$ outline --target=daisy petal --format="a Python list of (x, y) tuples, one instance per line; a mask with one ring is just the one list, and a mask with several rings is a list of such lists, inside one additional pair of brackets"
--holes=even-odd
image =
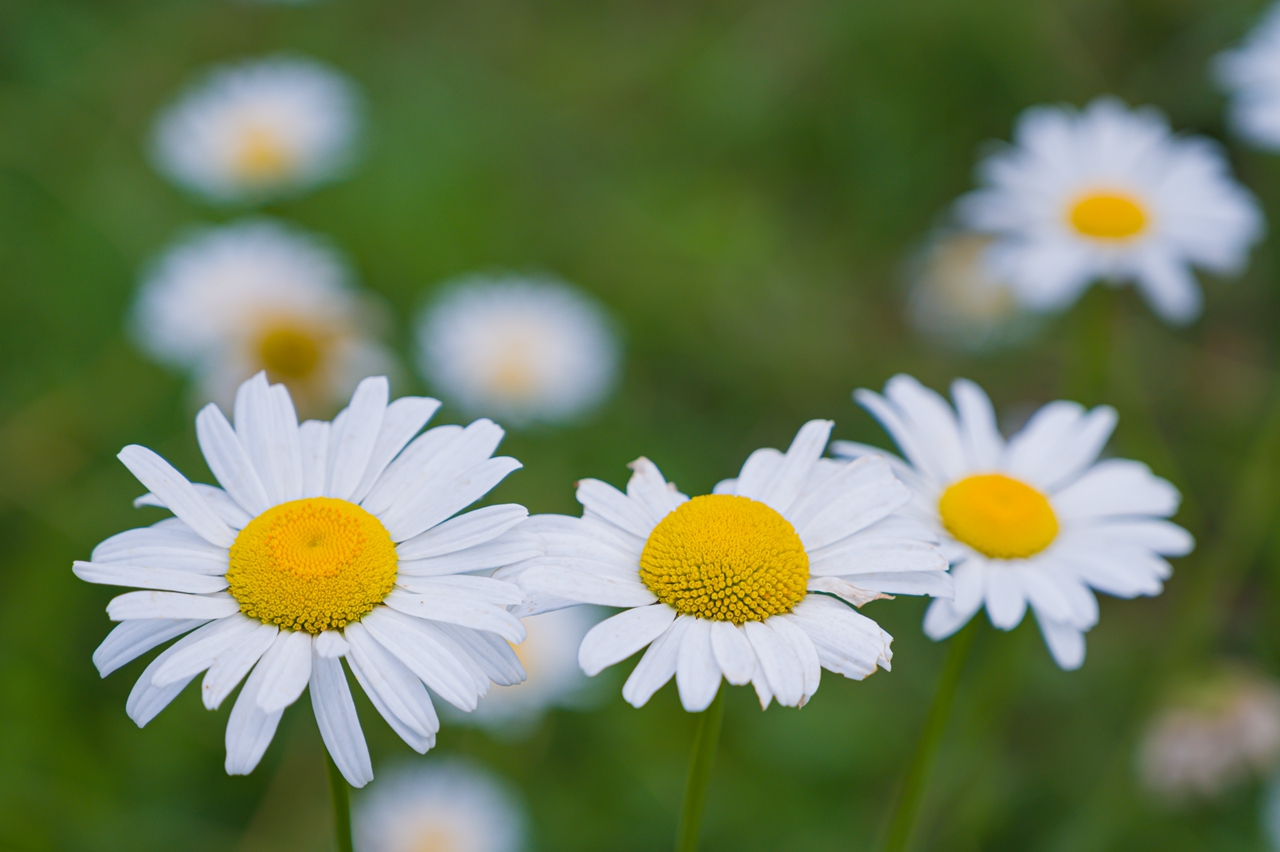
[(711, 624), (710, 638), (712, 649), (717, 664), (730, 684), (740, 686), (749, 683), (757, 666), (755, 654), (742, 628), (729, 622), (716, 621)]
[(676, 673), (678, 656), (683, 636), (694, 620), (691, 616), (679, 616), (668, 629), (652, 642), (624, 685), (622, 693), (624, 699), (635, 708), (643, 707), (656, 691), (668, 682)]
[(217, 656), (213, 663), (206, 672), (202, 682), (202, 701), (207, 709), (216, 710), (274, 643), (280, 631), (275, 625), (259, 624), (251, 633), (236, 644)]
[(397, 555), (402, 560), (415, 560), (441, 556), (481, 545), (498, 537), (528, 518), (528, 509), (517, 504), (503, 504), (482, 508), (457, 516), (397, 545)]
[(711, 621), (695, 618), (686, 630), (677, 654), (676, 677), (678, 692), (685, 710), (689, 712), (700, 712), (709, 707), (721, 685), (721, 672), (715, 660), (710, 637)]
[(760, 669), (776, 699), (782, 706), (798, 707), (804, 696), (804, 675), (801, 662), (792, 646), (765, 622), (745, 622), (744, 629), (759, 662)]
[(360, 622), (346, 627), (345, 635), (352, 647), (348, 660), (366, 692), (379, 706), (379, 712), (395, 727), (403, 727), (412, 732), (417, 743), (433, 740), (439, 728), (439, 721), (427, 691), (421, 680), (393, 655), (377, 642)]
[(155, 591), (137, 591), (120, 595), (110, 601), (107, 610), (110, 620), (121, 621), (136, 619), (217, 619), (226, 617), (239, 611), (239, 605), (231, 595), (222, 593), (207, 596)]
[(324, 492), (325, 482), (327, 474), (329, 441), (331, 432), (331, 424), (323, 421), (307, 420), (299, 426), (299, 440), (302, 470), (302, 496), (306, 498), (322, 496)]
[(363, 477), (351, 498), (352, 502), (360, 503), (369, 493), (380, 476), (391, 462), (426, 424), (442, 404), (434, 399), (422, 397), (402, 397), (388, 404), (383, 419), (382, 426)]
[(201, 619), (145, 619), (122, 622), (113, 629), (95, 651), (92, 659), (100, 674), (104, 678), (112, 672), (166, 641), (194, 630), (207, 622)]
[(373, 779), (371, 760), (352, 697), (340, 660), (317, 655), (313, 659), (310, 689), (314, 714), (325, 746), (347, 782), (358, 789)]
[(383, 423), (389, 396), (389, 384), (386, 377), (377, 376), (362, 380), (353, 395), (341, 428), (332, 432), (327, 483), (325, 495), (349, 501), (366, 474)]
[(266, 715), (281, 711), (296, 701), (307, 686), (311, 675), (312, 643), (311, 635), (304, 632), (281, 631), (270, 650), (254, 673), (262, 671), (262, 681), (257, 697), (258, 706)]
[(254, 466), (235, 431), (216, 404), (210, 403), (201, 410), (196, 419), (197, 439), (206, 462), (217, 480), (236, 503), (249, 514), (255, 516), (266, 510), (272, 504)]
[(139, 445), (129, 445), (119, 453), (118, 457), (136, 478), (161, 500), (178, 518), (209, 543), (228, 548), (235, 542), (235, 533), (196, 491), (185, 477), (155, 453)]
[(677, 614), (674, 609), (664, 604), (654, 604), (628, 609), (601, 622), (593, 627), (583, 639), (578, 652), (578, 661), (583, 671), (589, 676), (595, 676), (608, 667), (628, 658), (666, 632), (675, 620)]
[(1079, 669), (1083, 664), (1085, 656), (1085, 642), (1083, 632), (1074, 626), (1037, 617), (1038, 623), (1047, 645), (1055, 661), (1063, 670), (1070, 671)]

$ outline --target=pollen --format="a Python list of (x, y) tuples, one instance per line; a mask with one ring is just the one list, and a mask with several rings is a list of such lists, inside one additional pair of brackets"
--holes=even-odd
[(705, 619), (742, 624), (789, 612), (805, 597), (809, 575), (809, 558), (793, 525), (766, 504), (742, 496), (708, 495), (693, 498), (666, 516), (651, 532), (640, 558), (640, 578), (660, 600), (683, 614)]
[(257, 353), (262, 367), (267, 371), (269, 378), (275, 381), (297, 381), (306, 379), (316, 371), (322, 356), (322, 346), (316, 335), (304, 329), (286, 325), (270, 327), (258, 340)]
[(1087, 237), (1103, 240), (1125, 240), (1136, 236), (1146, 229), (1148, 216), (1142, 205), (1132, 197), (1118, 193), (1093, 193), (1078, 199), (1070, 209), (1069, 221), (1077, 232)]
[(292, 158), (275, 134), (260, 128), (250, 128), (243, 133), (235, 163), (235, 169), (242, 179), (255, 183), (268, 182), (281, 179), (290, 171)]
[(1059, 529), (1058, 519), (1046, 496), (1036, 489), (1020, 481), (1001, 474), (985, 474), (967, 477), (953, 484), (943, 494), (938, 505), (943, 525), (956, 539), (988, 557), (1003, 559), (1027, 558), (1047, 548), (1057, 536)]
[(230, 550), (229, 589), (245, 615), (289, 629), (315, 634), (356, 622), (378, 605), (392, 589), (397, 575), (398, 561), (395, 546), (381, 521), (357, 505), (340, 499), (316, 497), (275, 505), (252, 520), (238, 535)]

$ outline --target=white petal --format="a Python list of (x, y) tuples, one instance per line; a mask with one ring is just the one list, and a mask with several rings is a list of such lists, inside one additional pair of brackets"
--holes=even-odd
[(350, 501), (359, 503), (368, 495), (379, 478), (391, 462), (426, 424), (442, 404), (438, 400), (422, 397), (403, 397), (390, 403), (386, 409), (379, 434), (363, 477), (352, 496)]
[(379, 515), (395, 504), (405, 491), (416, 491), (442, 468), (453, 455), (450, 450), (464, 430), (461, 426), (449, 425), (432, 428), (416, 437), (400, 455), (391, 462), (362, 502), (362, 506), (375, 515)]
[(525, 598), (517, 585), (484, 576), (459, 575), (434, 577), (398, 577), (397, 581), (400, 586), (417, 594), (470, 601), (502, 607), (520, 605)]
[(584, 479), (578, 483), (576, 498), (584, 507), (587, 512), (634, 535), (644, 539), (649, 535), (656, 523), (642, 506), (609, 484), (593, 479)]
[(341, 428), (331, 433), (330, 465), (325, 492), (327, 496), (349, 501), (366, 473), (382, 426), (389, 399), (389, 384), (386, 377), (368, 377), (361, 381), (353, 395)]
[(336, 630), (327, 630), (320, 633), (315, 639), (315, 653), (322, 657), (330, 659), (337, 659), (346, 655), (349, 651), (350, 647), (340, 632)]
[(798, 707), (804, 695), (804, 676), (801, 662), (790, 645), (764, 622), (747, 622), (744, 626), (744, 631), (754, 650), (762, 672), (777, 701), (784, 706)]
[(154, 591), (136, 591), (118, 596), (108, 603), (107, 612), (112, 621), (122, 621), (134, 619), (214, 619), (223, 618), (239, 611), (239, 604), (229, 594), (221, 593), (206, 596)]
[(630, 609), (606, 619), (593, 627), (583, 638), (578, 654), (578, 661), (583, 671), (589, 676), (595, 676), (604, 669), (626, 659), (652, 642), (669, 628), (676, 618), (676, 610), (664, 604), (655, 604)]
[(406, 496), (401, 503), (379, 517), (396, 543), (409, 539), (442, 522), (481, 498), (512, 472), (522, 467), (521, 463), (509, 457), (496, 457), (466, 470), (447, 483), (432, 483), (417, 493)]
[(145, 619), (126, 621), (118, 624), (108, 635), (95, 651), (92, 658), (101, 676), (105, 677), (163, 642), (189, 632), (207, 622), (201, 619)]
[[(140, 728), (144, 727), (170, 703), (190, 683), (190, 679), (157, 687), (152, 680), (155, 669), (165, 661), (165, 654), (162, 653), (145, 669), (133, 688), (126, 702), (126, 713)], [(176, 643), (172, 648), (178, 648)]]
[(143, 564), (138, 557), (156, 555), (201, 558), (226, 563), (229, 549), (208, 543), (189, 528), (183, 524), (179, 526), (165, 525), (128, 530), (110, 537), (95, 547), (91, 554), (91, 561), (122, 561)]
[(286, 390), (280, 386), (278, 394), (270, 385), (263, 371), (239, 386), (235, 402), (235, 431), (254, 467), (272, 505), (295, 499), (301, 494), (301, 460), (296, 418)]
[[(348, 660), (366, 692), (378, 707), (379, 711), (410, 745), (433, 741), (435, 733), (439, 730), (439, 721), (426, 689), (419, 678), (372, 637), (361, 623), (346, 627), (346, 636), (352, 647)], [(401, 729), (411, 733), (412, 737), (405, 737)]]
[(1072, 625), (1037, 618), (1043, 636), (1050, 651), (1059, 667), (1068, 671), (1077, 670), (1083, 665), (1085, 654), (1085, 642), (1083, 632)]
[(261, 673), (262, 682), (260, 686), (257, 701), (260, 708), (264, 713), (271, 714), (284, 709), (296, 701), (306, 687), (311, 675), (312, 642), (310, 634), (303, 632), (281, 631), (270, 650), (254, 673)]
[(814, 466), (823, 453), (834, 423), (826, 420), (813, 420), (802, 426), (786, 453), (774, 477), (764, 491), (761, 500), (785, 516), (798, 497)]
[(419, 619), (435, 620), (493, 632), (514, 643), (524, 641), (525, 631), (520, 621), (503, 607), (460, 597), (438, 597), (434, 595), (410, 592), (401, 588), (395, 588), (382, 602), (391, 609)]
[(519, 576), (519, 584), (529, 593), (541, 593), (553, 595), (578, 602), (605, 606), (628, 607), (644, 606), (657, 602), (657, 597), (639, 581), (638, 576), (629, 578), (610, 573), (588, 573), (567, 568), (550, 559), (539, 559)]
[(1004, 441), (998, 430), (994, 409), (987, 394), (976, 383), (963, 379), (957, 379), (952, 385), (952, 396), (956, 405), (961, 439), (970, 469), (974, 471), (992, 470), (996, 467), (1004, 451)]
[(861, 607), (874, 600), (890, 597), (882, 594), (877, 590), (861, 587), (842, 579), (834, 577), (811, 577), (806, 588), (812, 592), (818, 592), (836, 596), (852, 606)]
[(299, 438), (302, 472), (302, 496), (308, 498), (323, 496), (328, 466), (328, 449), (331, 430), (331, 424), (323, 421), (307, 420), (299, 426)]
[(884, 518), (911, 500), (911, 492), (894, 477), (887, 463), (881, 457), (868, 457), (850, 462), (835, 476), (829, 480), (797, 509), (804, 513), (795, 517), (796, 529), (807, 550), (816, 550), (854, 534)]
[(138, 480), (160, 499), (172, 512), (201, 537), (212, 544), (229, 548), (235, 539), (235, 533), (196, 491), (185, 477), (154, 452), (138, 445), (129, 445), (119, 453), (118, 457)]
[[(223, 489), (199, 483), (192, 483), (192, 487), (204, 498), (219, 516), (234, 530), (242, 529), (252, 518)], [(165, 509), (169, 508), (155, 495), (149, 492), (133, 500), (134, 509), (149, 506)]]
[(622, 690), (623, 699), (636, 708), (645, 705), (652, 695), (675, 675), (681, 639), (694, 620), (691, 616), (679, 616), (669, 628), (651, 643), (647, 651), (633, 670)]
[(467, 653), (489, 679), (501, 686), (511, 686), (527, 681), (527, 675), (512, 645), (504, 639), (489, 632), (443, 623), (435, 623), (434, 627), (455, 641), (460, 648)]
[(820, 684), (821, 666), (818, 653), (813, 643), (801, 626), (806, 622), (795, 620), (786, 615), (769, 618), (766, 624), (786, 642), (790, 645), (801, 665), (803, 693), (800, 703), (801, 707), (815, 694)]
[(678, 691), (685, 710), (689, 712), (700, 712), (709, 707), (720, 687), (721, 673), (713, 654), (710, 635), (711, 624), (709, 620), (695, 618), (686, 630), (677, 655), (676, 677)]
[(717, 664), (727, 680), (736, 687), (750, 682), (757, 665), (754, 651), (742, 628), (729, 622), (717, 621), (712, 623), (710, 635), (711, 645)]
[(502, 504), (482, 508), (457, 516), (397, 545), (397, 553), (400, 560), (407, 561), (441, 556), (480, 545), (497, 538), (527, 518), (529, 513), (525, 507), (515, 504)]
[(866, 573), (945, 571), (948, 563), (938, 547), (921, 540), (858, 535), (854, 535), (837, 543), (810, 553), (810, 572), (812, 576), (846, 576), (856, 583), (855, 576)]
[(237, 613), (229, 617), (215, 620), (189, 635), (190, 643), (172, 653), (163, 665), (157, 668), (153, 675), (153, 683), (159, 687), (180, 681), (187, 682), (211, 666), (217, 657), (248, 636), (261, 623)]
[(212, 710), (217, 709), (262, 657), (273, 645), (280, 631), (274, 624), (259, 624), (248, 636), (218, 656), (205, 674), (202, 683), (202, 700), (206, 708)]
[(889, 595), (924, 595), (951, 599), (954, 595), (953, 578), (944, 570), (928, 570), (920, 572), (894, 572), (858, 574), (851, 577), (851, 581), (860, 587)]
[(317, 655), (313, 659), (310, 692), (315, 717), (325, 746), (345, 779), (352, 787), (360, 788), (373, 779), (371, 760), (346, 677), (339, 659)]
[[(354, 656), (349, 656), (347, 660), (352, 672), (377, 711), (398, 735), (413, 749), (420, 754), (424, 754), (435, 745), (435, 733), (421, 734), (411, 728), (386, 706), (385, 699), (374, 688), (363, 668)], [(410, 676), (430, 705), (430, 699), (420, 681), (410, 673)], [(397, 660), (395, 664), (404, 667)], [(432, 711), (434, 718), (434, 707)]]
[(760, 500), (775, 477), (784, 460), (784, 454), (774, 448), (763, 448), (755, 451), (748, 457), (738, 476), (732, 493), (752, 499)]
[(441, 635), (422, 620), (380, 606), (360, 622), (375, 639), (444, 700), (465, 711), (473, 710), (477, 705), (479, 694), (468, 667), (450, 652)]
[(1156, 519), (1125, 519), (1107, 518), (1077, 524), (1061, 532), (1058, 541), (1064, 545), (1079, 543), (1084, 546), (1116, 546), (1145, 548), (1164, 556), (1184, 556), (1192, 551), (1195, 543), (1193, 537), (1184, 529), (1168, 521)]
[(517, 563), (543, 555), (544, 550), (536, 537), (517, 532), (508, 532), (495, 540), (440, 556), (409, 560), (401, 558), (398, 570), (402, 579), (417, 576), (429, 577), (488, 570)]
[(265, 682), (263, 673), (271, 667), (274, 656), (280, 652), (281, 644), (277, 641), (268, 651), (249, 676), (232, 709), (225, 734), (226, 753), (225, 770), (229, 775), (248, 775), (256, 767), (270, 744), (282, 716), (283, 710), (267, 713), (260, 708), (258, 699)]
[(1131, 460), (1107, 459), (1095, 465), (1078, 479), (1051, 497), (1052, 506), (1062, 519), (1075, 520), (1108, 516), (1145, 516), (1168, 517), (1176, 512), (1180, 499), (1177, 490), (1165, 480), (1154, 476), (1145, 464)]
[(646, 458), (642, 457), (629, 464), (633, 474), (627, 484), (627, 496), (644, 510), (654, 525), (688, 498), (678, 492), (674, 485), (667, 482), (656, 465)]
[(988, 615), (992, 624), (1001, 630), (1011, 630), (1020, 623), (1025, 613), (1027, 602), (1021, 583), (1020, 567), (1009, 567), (998, 562), (991, 562), (987, 568), (984, 594)]
[(196, 419), (197, 438), (203, 455), (212, 473), (229, 495), (248, 513), (256, 516), (271, 506), (266, 491), (250, 458), (232, 427), (216, 404), (210, 403), (199, 412)]
[(207, 594), (221, 591), (229, 586), (225, 577), (161, 568), (154, 568), (123, 563), (100, 563), (76, 561), (73, 565), (73, 573), (83, 581), (99, 584), (198, 594)]
[(968, 622), (983, 605), (986, 576), (986, 562), (973, 557), (954, 567), (951, 572), (955, 592), (953, 600), (935, 600), (927, 610), (923, 626), (924, 631), (931, 639), (938, 641), (952, 635)]
[(794, 608), (787, 618), (806, 634), (816, 649), (821, 665), (850, 679), (861, 680), (875, 672), (878, 666), (889, 669), (891, 637), (875, 622), (834, 599), (811, 595)]

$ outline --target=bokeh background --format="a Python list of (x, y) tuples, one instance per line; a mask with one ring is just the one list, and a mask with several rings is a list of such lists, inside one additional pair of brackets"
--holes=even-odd
[[(1134, 756), (1145, 725), (1178, 681), (1224, 655), (1278, 667), (1276, 330), (1280, 315), (1274, 248), (1264, 244), (1241, 281), (1208, 281), (1205, 318), (1185, 331), (1158, 325), (1131, 291), (1098, 290), (1015, 348), (966, 354), (913, 333), (903, 320), (903, 269), (952, 199), (970, 187), (975, 151), (1036, 102), (1085, 103), (1102, 92), (1164, 108), (1175, 127), (1224, 139), (1239, 175), (1280, 222), (1280, 159), (1238, 148), (1222, 130), (1223, 101), (1206, 72), (1210, 56), (1238, 40), (1262, 10), (1258, 0), (752, 0), (748, 2), (589, 2), (334, 0), (296, 8), (212, 0), (0, 0), (0, 848), (27, 850), (326, 850), (330, 841), (321, 743), (304, 696), (253, 776), (231, 779), (222, 770), (226, 706), (208, 714), (190, 690), (141, 732), (125, 716), (124, 701), (144, 661), (100, 681), (89, 656), (110, 627), (103, 610), (114, 590), (78, 582), (69, 568), (105, 536), (164, 516), (129, 504), (142, 490), (113, 456), (127, 442), (152, 446), (195, 479), (204, 479), (185, 380), (137, 355), (122, 326), (143, 265), (189, 225), (234, 220), (244, 208), (211, 209), (168, 185), (146, 160), (152, 116), (209, 63), (286, 51), (318, 57), (349, 73), (368, 98), (364, 155), (348, 179), (264, 209), (327, 236), (347, 251), (363, 283), (392, 306), (394, 344), (408, 360), (411, 316), (444, 279), (487, 268), (554, 271), (608, 304), (625, 332), (625, 373), (613, 400), (583, 423), (511, 431), (503, 449), (526, 463), (490, 499), (574, 513), (573, 481), (588, 475), (623, 485), (628, 461), (643, 453), (689, 493), (707, 491), (758, 446), (783, 446), (807, 418), (835, 418), (837, 437), (887, 444), (849, 392), (906, 370), (937, 389), (961, 375), (983, 383), (1011, 424), (1054, 397), (1116, 405), (1122, 418), (1110, 451), (1146, 461), (1187, 495), (1179, 519), (1201, 542), (1158, 599), (1105, 600), (1083, 670), (1065, 674), (1053, 664), (1030, 618), (1008, 636), (982, 625), (927, 797), (915, 848), (945, 850), (1263, 850), (1257, 783), (1244, 783), (1213, 802), (1174, 808), (1141, 791)], [(922, 721), (946, 650), (919, 633), (925, 601), (904, 598), (866, 608), (895, 636), (894, 670), (855, 684), (829, 674), (808, 707), (760, 711), (749, 689), (732, 689), (705, 822), (706, 850), (869, 849), (879, 834)], [(528, 739), (512, 742), (445, 722), (436, 752), (414, 757), (356, 692), (376, 766), (462, 754), (495, 770), (524, 797), (537, 850), (653, 850), (670, 846), (694, 723), (669, 685), (638, 712), (617, 694), (626, 667), (608, 675), (598, 710), (552, 712)], [(394, 392), (429, 391), (406, 369)]]

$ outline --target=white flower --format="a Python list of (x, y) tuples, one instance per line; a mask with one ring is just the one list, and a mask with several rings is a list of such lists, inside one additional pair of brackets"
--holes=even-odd
[(474, 713), (457, 714), (459, 723), (481, 725), (499, 736), (517, 736), (529, 734), (548, 708), (559, 706), (577, 707), (582, 703), (588, 682), (575, 660), (576, 650), (597, 619), (590, 607), (576, 607), (523, 618), (526, 640), (513, 647), (529, 678), (522, 683), (492, 690), (482, 700)]
[(215, 67), (158, 116), (153, 133), (153, 155), (157, 168), (182, 187), (220, 203), (254, 201), (296, 193), (339, 176), (351, 161), (359, 128), (360, 97), (347, 77), (324, 64), (299, 58), (275, 57)]
[(988, 255), (994, 274), (1011, 282), (1020, 298), (1033, 310), (1055, 310), (1073, 303), (1093, 280), (1134, 281), (1153, 310), (1168, 323), (1189, 323), (1199, 315), (1203, 299), (1192, 266), (1221, 274), (1238, 274), (1247, 262), (1249, 250), (1263, 236), (1264, 220), (1255, 198), (1232, 178), (1226, 158), (1216, 143), (1201, 137), (1174, 137), (1163, 115), (1150, 107), (1132, 111), (1113, 98), (1100, 98), (1079, 114), (1066, 108), (1040, 106), (1027, 110), (1017, 122), (1015, 144), (989, 157), (978, 170), (986, 186), (960, 199), (957, 213), (968, 227), (998, 237)]
[(969, 350), (981, 350), (1017, 342), (1036, 326), (1032, 316), (1020, 304), (1010, 283), (994, 274), (986, 259), (986, 253), (993, 241), (991, 237), (966, 231), (947, 230), (934, 233), (918, 258), (911, 264), (906, 307), (907, 320), (916, 331), (930, 340)]
[(490, 458), (504, 433), (487, 419), (418, 433), (440, 404), (434, 400), (409, 396), (388, 404), (388, 382), (382, 377), (365, 379), (334, 422), (297, 422), (288, 392), (260, 374), (242, 385), (236, 400), (234, 429), (214, 404), (202, 409), (195, 424), (205, 461), (222, 487), (192, 484), (154, 452), (138, 446), (125, 447), (119, 458), (150, 491), (137, 504), (167, 507), (176, 517), (111, 537), (95, 548), (90, 562), (75, 562), (75, 575), (89, 582), (146, 589), (117, 596), (107, 607), (111, 620), (121, 622), (93, 654), (103, 676), (169, 639), (188, 634), (148, 664), (127, 701), (127, 714), (143, 727), (203, 671), (203, 704), (216, 709), (247, 674), (226, 731), (228, 774), (247, 774), (257, 766), (284, 711), (308, 686), (321, 736), (348, 782), (359, 787), (372, 778), (369, 755), (340, 660), (343, 656), (375, 707), (410, 746), (423, 754), (433, 745), (439, 722), (426, 689), (463, 710), (473, 710), (492, 682), (506, 685), (522, 680), (525, 675), (509, 643), (523, 640), (525, 629), (507, 608), (524, 600), (517, 586), (473, 574), (539, 552), (528, 537), (504, 534), (528, 515), (521, 505), (498, 505), (451, 517), (484, 495), (521, 463), (507, 457)]
[(486, 771), (458, 760), (398, 767), (376, 787), (358, 799), (353, 817), (357, 848), (361, 852), (520, 852), (526, 848), (524, 816), (513, 795)]
[[(937, 533), (953, 567), (955, 598), (931, 603), (923, 628), (936, 641), (955, 633), (985, 605), (992, 624), (1006, 631), (1019, 625), (1030, 603), (1054, 659), (1064, 669), (1078, 669), (1086, 655), (1083, 634), (1098, 621), (1098, 605), (1092, 589), (1125, 598), (1159, 594), (1172, 569), (1161, 556), (1183, 556), (1194, 547), (1188, 532), (1164, 519), (1175, 514), (1180, 498), (1175, 488), (1139, 462), (1115, 459), (1096, 461), (1116, 425), (1116, 412), (1106, 405), (1087, 412), (1077, 403), (1058, 401), (1044, 406), (1007, 443), (999, 433), (990, 400), (976, 384), (960, 379), (952, 387), (956, 408), (909, 376), (897, 375), (887, 383), (884, 397), (861, 389), (854, 396), (888, 431), (908, 460), (894, 459), (896, 476), (914, 490), (911, 513)], [(854, 459), (881, 450), (852, 442), (834, 442), (833, 453)]]
[(271, 380), (286, 383), (301, 411), (330, 411), (347, 398), (362, 377), (388, 372), (393, 357), (372, 335), (371, 301), (351, 285), (352, 275), (340, 255), (316, 237), (268, 220), (254, 220), (196, 231), (160, 256), (145, 276), (132, 311), (131, 326), (140, 346), (160, 362), (196, 373), (199, 398), (230, 405), (241, 382), (263, 369)]
[(446, 398), (455, 400), (469, 412), (499, 416), (513, 422), (570, 420), (599, 405), (612, 390), (618, 369), (619, 348), (610, 318), (596, 301), (570, 285), (547, 278), (469, 277), (447, 287), (442, 296), (421, 315), (417, 328), (419, 362), (425, 378)]
[(1245, 139), (1261, 148), (1271, 151), (1280, 151), (1280, 3), (1273, 6), (1240, 46), (1216, 56), (1214, 64), (1215, 75), (1230, 97), (1228, 119), (1234, 130)]
[(881, 457), (845, 464), (821, 458), (833, 423), (813, 420), (802, 428), (786, 454), (763, 448), (750, 456), (737, 479), (720, 482), (713, 494), (690, 499), (677, 491), (648, 459), (637, 459), (625, 494), (598, 480), (580, 481), (576, 496), (585, 508), (584, 517), (534, 516), (519, 529), (540, 535), (547, 555), (499, 570), (495, 576), (516, 580), (531, 596), (531, 608), (553, 608), (582, 602), (626, 609), (592, 628), (579, 649), (579, 663), (591, 676), (649, 646), (623, 688), (623, 698), (639, 708), (674, 675), (684, 708), (694, 713), (711, 705), (723, 677), (733, 685), (753, 684), (763, 708), (773, 699), (786, 706), (801, 706), (817, 691), (822, 667), (859, 681), (890, 662), (890, 635), (853, 609), (886, 593), (951, 594), (946, 564), (923, 525), (895, 512), (912, 497)]
[(1273, 680), (1239, 666), (1229, 666), (1198, 683), (1185, 684), (1173, 701), (1154, 719), (1145, 736), (1139, 752), (1139, 770), (1146, 787), (1176, 804), (1194, 798), (1214, 798), (1252, 775), (1266, 775), (1280, 763), (1280, 686)]

